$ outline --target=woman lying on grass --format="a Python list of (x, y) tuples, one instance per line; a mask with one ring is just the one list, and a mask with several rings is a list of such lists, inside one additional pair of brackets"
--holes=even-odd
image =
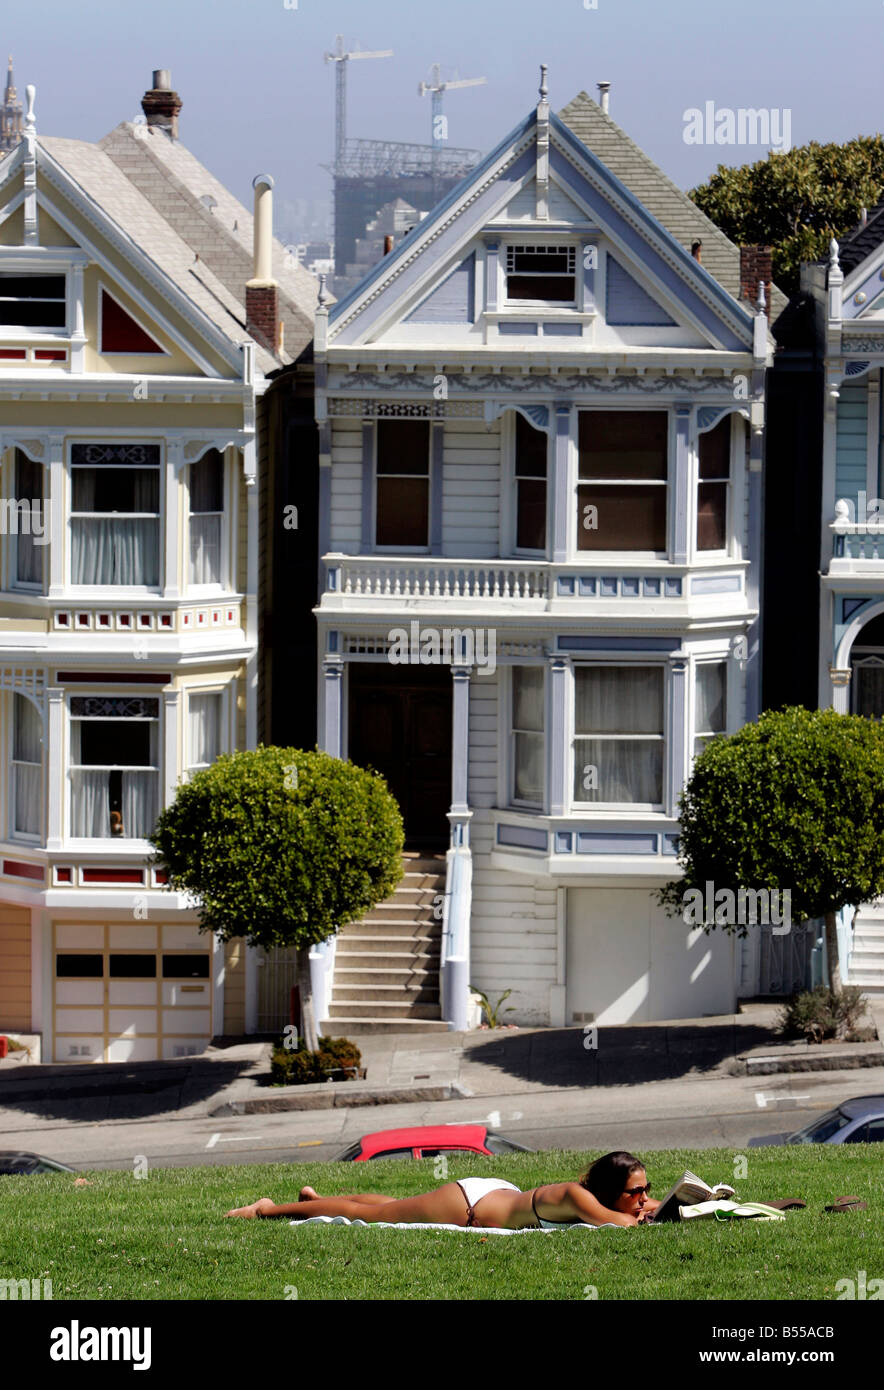
[(295, 1220), (319, 1216), (341, 1216), (370, 1223), (426, 1223), (515, 1229), (573, 1224), (635, 1226), (647, 1220), (660, 1204), (647, 1198), (650, 1188), (642, 1162), (630, 1153), (617, 1150), (599, 1159), (575, 1182), (559, 1182), (522, 1193), (515, 1185), (498, 1179), (470, 1178), (448, 1183), (428, 1194), (397, 1200), (381, 1194), (356, 1194), (324, 1199), (311, 1186), (302, 1187), (298, 1203), (277, 1205), (267, 1197), (225, 1214), (231, 1217), (287, 1217)]

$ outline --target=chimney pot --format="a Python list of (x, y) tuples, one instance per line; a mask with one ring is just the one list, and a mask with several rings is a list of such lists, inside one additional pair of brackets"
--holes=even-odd
[(597, 82), (597, 86), (599, 93), (599, 104), (604, 113), (609, 113), (609, 95), (611, 83), (606, 81)]
[(702, 249), (702, 240), (697, 240), (692, 243), (691, 250), (691, 254), (698, 264), (702, 264), (702, 257), (701, 253)]
[(246, 284), (246, 324), (249, 334), (259, 340), (272, 352), (280, 352), (279, 319), (279, 297), (278, 284), (273, 276), (272, 265), (273, 236), (272, 232), (273, 178), (268, 174), (260, 174), (253, 179), (254, 197), (253, 242), (253, 276)]
[(183, 104), (177, 92), (172, 90), (170, 70), (153, 70), (154, 87), (144, 93), (141, 104), (148, 126), (162, 129), (175, 141), (178, 137), (178, 117)]
[(386, 234), (384, 237), (384, 255), (386, 256), (393, 250), (394, 238), (392, 234)]

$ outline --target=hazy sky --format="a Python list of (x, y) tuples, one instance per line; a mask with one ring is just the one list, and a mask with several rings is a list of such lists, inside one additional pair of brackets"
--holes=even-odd
[(884, 2), (876, 0), (652, 0), (557, 0), (296, 0), (103, 0), (30, 0), (5, 10), (0, 26), (0, 47), (13, 54), (19, 94), (29, 81), (37, 86), (37, 129), (47, 134), (95, 141), (120, 121), (136, 117), (153, 68), (169, 68), (183, 104), (179, 137), (241, 200), (249, 202), (251, 176), (266, 169), (276, 177), (278, 196), (290, 202), (327, 196), (331, 178), (322, 168), (333, 151), (334, 74), (322, 57), (342, 32), (348, 48), (394, 49), (393, 58), (349, 63), (349, 136), (428, 142), (431, 101), (416, 91), (434, 61), (443, 64), (443, 77), (486, 76), (488, 85), (447, 95), (448, 143), (486, 150), (496, 144), (536, 103), (539, 63), (548, 63), (552, 109), (559, 109), (582, 88), (595, 98), (597, 80), (611, 81), (611, 115), (682, 188), (704, 182), (719, 162), (738, 164), (766, 157), (767, 147), (686, 145), (684, 113), (690, 107), (764, 108), (791, 113), (791, 144), (844, 140), (881, 129), (884, 103), (880, 77), (884, 55)]

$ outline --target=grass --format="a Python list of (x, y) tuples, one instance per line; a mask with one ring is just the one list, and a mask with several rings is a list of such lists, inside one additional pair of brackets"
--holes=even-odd
[[(750, 1201), (799, 1196), (809, 1205), (778, 1223), (700, 1221), (646, 1228), (500, 1236), (333, 1227), (293, 1229), (286, 1221), (225, 1221), (223, 1211), (266, 1194), (278, 1201), (296, 1200), (299, 1186), (312, 1181), (323, 1195), (372, 1190), (402, 1197), (438, 1187), (432, 1161), (153, 1169), (141, 1180), (116, 1170), (90, 1173), (90, 1186), (77, 1189), (68, 1175), (0, 1178), (0, 1278), (51, 1278), (54, 1299), (210, 1300), (575, 1299), (597, 1296), (598, 1300), (835, 1299), (837, 1281), (865, 1269), (868, 1279), (884, 1276), (884, 1203), (881, 1199), (881, 1146), (763, 1148), (747, 1152), (748, 1178), (733, 1181), (731, 1156), (720, 1150), (672, 1150), (643, 1154), (656, 1196), (661, 1196), (685, 1167), (713, 1182), (732, 1181), (738, 1196)], [(494, 1174), (525, 1188), (578, 1176), (592, 1156), (558, 1151), (449, 1162), (449, 1178)], [(854, 1194), (869, 1202), (869, 1210), (825, 1215), (823, 1206), (841, 1194)]]

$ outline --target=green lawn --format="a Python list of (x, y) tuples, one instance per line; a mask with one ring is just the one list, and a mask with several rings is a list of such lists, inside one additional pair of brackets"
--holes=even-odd
[[(865, 1270), (868, 1279), (884, 1277), (884, 1211), (881, 1146), (809, 1146), (747, 1150), (748, 1178), (733, 1182), (739, 1198), (759, 1200), (796, 1196), (808, 1202), (807, 1210), (788, 1213), (785, 1223), (695, 1221), (678, 1225), (502, 1236), (334, 1227), (293, 1229), (286, 1221), (225, 1221), (223, 1211), (263, 1195), (295, 1201), (299, 1186), (310, 1181), (325, 1195), (361, 1190), (407, 1196), (437, 1186), (432, 1161), (353, 1164), (256, 1165), (152, 1170), (143, 1180), (121, 1172), (90, 1173), (91, 1186), (77, 1189), (68, 1175), (0, 1178), (0, 1278), (52, 1278), (54, 1299), (583, 1299), (595, 1288), (599, 1299), (834, 1299), (836, 1282)], [(594, 1155), (559, 1151), (449, 1163), (449, 1178), (487, 1174), (509, 1179), (525, 1189), (547, 1182), (574, 1178)], [(732, 1154), (723, 1150), (669, 1150), (642, 1154), (657, 1197), (688, 1167), (711, 1182), (732, 1181)], [(869, 1210), (825, 1215), (823, 1205), (842, 1194), (856, 1194), (869, 1202)]]

